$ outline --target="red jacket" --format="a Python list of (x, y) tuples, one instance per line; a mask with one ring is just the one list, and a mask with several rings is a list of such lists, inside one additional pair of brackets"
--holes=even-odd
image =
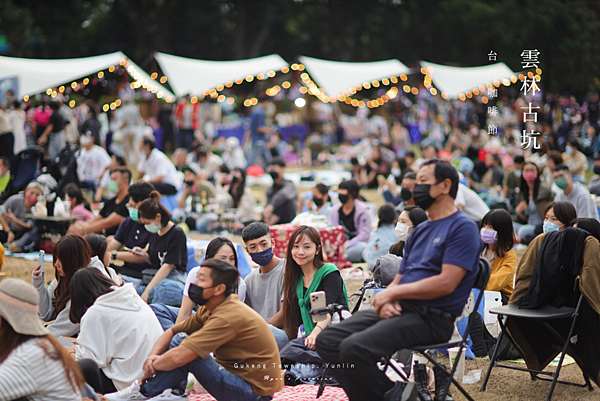
[[(188, 103), (187, 102), (183, 102), (179, 104), (178, 103), (175, 114), (177, 121), (178, 128), (182, 129), (184, 120), (183, 116), (183, 112), (184, 108)], [(193, 106), (192, 117), (192, 127), (195, 131), (199, 129), (198, 110), (200, 107), (200, 102), (195, 103), (189, 103)]]

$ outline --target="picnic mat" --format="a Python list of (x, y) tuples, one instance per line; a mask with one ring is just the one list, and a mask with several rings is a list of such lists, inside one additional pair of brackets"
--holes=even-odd
[[(562, 366), (566, 366), (575, 363), (575, 361), (571, 356), (567, 355), (565, 355), (565, 357), (563, 361)], [(560, 354), (547, 366), (553, 367), (557, 367), (559, 363), (560, 359)], [(522, 359), (510, 360), (507, 362), (520, 363), (525, 364), (525, 363), (524, 359), (520, 358)]]
[[(11, 257), (23, 259), (33, 261), (38, 261), (39, 256), (39, 252), (38, 251), (27, 253), (13, 253), (7, 250), (5, 252), (5, 256), (7, 257)], [(45, 262), (52, 262), (53, 258), (52, 254), (50, 253), (51, 254), (46, 253), (44, 259)]]
[[(286, 386), (274, 395), (273, 401), (315, 401), (318, 389), (318, 385), (298, 385), (296, 386)], [(323, 395), (318, 399), (325, 401), (347, 401), (348, 398), (343, 389), (339, 387), (326, 386)], [(188, 396), (188, 401), (217, 401), (209, 394), (197, 394), (192, 392)]]

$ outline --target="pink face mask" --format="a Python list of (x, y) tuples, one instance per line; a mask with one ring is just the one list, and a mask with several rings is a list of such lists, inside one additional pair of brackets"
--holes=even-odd
[(37, 202), (37, 196), (27, 195), (26, 197), (27, 203), (31, 206), (35, 205)]
[(528, 182), (532, 182), (536, 180), (537, 178), (537, 174), (538, 173), (529, 171), (530, 172), (524, 172), (522, 176), (523, 176), (524, 180)]

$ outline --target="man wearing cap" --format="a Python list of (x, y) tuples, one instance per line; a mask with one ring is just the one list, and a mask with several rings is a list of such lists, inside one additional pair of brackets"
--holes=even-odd
[(77, 172), (82, 188), (89, 188), (95, 191), (105, 170), (111, 163), (111, 158), (103, 147), (95, 145), (95, 140), (91, 131), (87, 131), (79, 137), (81, 148), (76, 154), (77, 168)]
[(264, 160), (264, 164), (262, 166), (268, 165), (272, 158), (270, 151), (268, 149), (266, 142), (266, 135), (274, 131), (266, 125), (265, 109), (269, 100), (269, 96), (264, 95), (259, 98), (258, 103), (254, 108), (251, 114), (250, 128), (245, 134), (244, 140), (242, 144), (242, 148), (244, 148), (250, 138), (251, 140), (253, 150), (250, 158), (248, 162), (248, 166), (256, 164), (261, 156)]
[(0, 400), (82, 400), (79, 389), (83, 384), (83, 377), (66, 352), (50, 335), (37, 316), (39, 298), (37, 292), (31, 285), (20, 279), (8, 278), (0, 282), (0, 349), (4, 357), (0, 366)]
[(282, 224), (290, 223), (296, 216), (297, 211), (298, 195), (297, 190), (293, 182), (283, 178), (285, 163), (282, 158), (277, 157), (272, 160), (269, 165), (269, 173), (273, 180), (273, 185), (268, 189), (266, 194), (267, 198), (267, 205), (263, 212), (263, 220), (267, 225)]
[(225, 150), (222, 156), (223, 163), (231, 170), (235, 168), (245, 169), (247, 163), (246, 158), (240, 145), (239, 139), (235, 135), (226, 139), (225, 144)]
[[(184, 180), (183, 193), (181, 197), (177, 208), (173, 213), (173, 219), (176, 220), (181, 217), (184, 217), (186, 223), (191, 230), (201, 231), (205, 231), (210, 223), (218, 219), (218, 215), (204, 211), (200, 214), (201, 202), (216, 198), (216, 190), (213, 184), (206, 180), (206, 172), (201, 170), (196, 163), (191, 163), (182, 167), (182, 171), (184, 174)], [(191, 196), (190, 208), (187, 208), (187, 198)]]
[(197, 162), (201, 168), (205, 170), (207, 174), (208, 180), (214, 180), (215, 173), (217, 173), (221, 165), (223, 165), (223, 161), (220, 156), (213, 154), (208, 148), (200, 147), (197, 152)]
[(181, 170), (184, 174), (184, 180), (183, 193), (178, 205), (178, 208), (185, 209), (186, 205), (187, 197), (192, 196), (192, 211), (195, 211), (195, 203), (203, 197), (202, 193), (205, 192), (206, 199), (215, 198), (216, 190), (213, 184), (206, 180), (205, 181), (206, 175), (195, 163), (191, 163), (182, 167)]
[(35, 221), (21, 217), (26, 213), (30, 213), (32, 208), (46, 189), (43, 185), (37, 182), (31, 182), (27, 187), (24, 194), (16, 194), (7, 199), (4, 204), (5, 210), (0, 216), (0, 222), (2, 226), (2, 231), (0, 231), (0, 242), (5, 243), (9, 243), (9, 250), (12, 252), (27, 252), (31, 250), (36, 246), (39, 239), (39, 234)]
[(140, 146), (140, 160), (137, 166), (138, 174), (138, 181), (142, 180), (145, 174), (149, 176), (148, 182), (152, 183), (155, 187), (157, 191), (163, 195), (172, 195), (176, 194), (180, 184), (177, 174), (177, 170), (169, 158), (162, 152), (156, 148), (156, 144), (154, 138), (150, 136), (144, 136), (141, 141)]

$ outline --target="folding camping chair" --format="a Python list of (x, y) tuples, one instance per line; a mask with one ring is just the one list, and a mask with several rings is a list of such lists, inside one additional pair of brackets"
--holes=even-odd
[[(344, 305), (334, 304), (330, 304), (324, 308), (316, 309), (312, 309), (309, 313), (312, 315), (319, 315), (328, 314), (332, 315), (337, 312), (341, 323), (344, 319), (342, 313), (344, 309)], [(327, 366), (322, 375), (316, 397), (318, 399), (323, 394), (328, 370)]]
[[(439, 368), (441, 372), (448, 375), (450, 379), (446, 386), (440, 394), (440, 399), (445, 401), (451, 382), (455, 385), (468, 400), (473, 401), (473, 399), (454, 377), (458, 363), (453, 364), (451, 371), (449, 372), (439, 363), (432, 357), (434, 356), (427, 351), (431, 350), (455, 347), (460, 347), (456, 359), (460, 360), (461, 354), (468, 340), (468, 335), (466, 335), (459, 341), (413, 347), (409, 350), (423, 354), (429, 361)], [(474, 314), (479, 308), (480, 303), (484, 296), (484, 291), (487, 285), (491, 271), (491, 267), (489, 263), (486, 259), (480, 258), (479, 267), (479, 271), (473, 288), (480, 290), (474, 306)], [(391, 357), (384, 357), (381, 362), (385, 363), (384, 372), (390, 367), (401, 377), (408, 381), (406, 373), (395, 367), (390, 361)], [(469, 319), (465, 333), (469, 333), (473, 319)]]
[[(497, 314), (501, 330), (498, 340), (491, 358), (485, 378), (479, 391), (485, 391), (493, 367), (500, 367), (529, 372), (532, 380), (538, 379), (552, 382), (547, 398), (550, 401), (556, 384), (559, 383), (581, 387), (588, 387), (589, 391), (594, 391), (587, 375), (584, 373), (585, 384), (563, 381), (558, 379), (565, 354), (570, 350), (569, 342), (572, 337), (577, 318), (583, 298), (581, 293), (576, 308), (568, 307), (563, 307), (557, 308), (549, 306), (545, 306), (535, 309), (520, 309), (515, 305), (506, 305), (490, 309), (490, 313)], [(513, 317), (536, 320), (546, 328), (563, 346), (558, 366), (554, 372), (548, 372), (512, 366), (496, 362), (496, 360), (502, 339), (505, 334), (506, 328), (502, 321), (501, 316)], [(572, 320), (568, 336), (564, 338), (546, 321), (560, 319), (570, 319)], [(519, 352), (522, 353), (510, 335), (506, 334), (508, 339)], [(582, 366), (578, 358), (573, 357), (580, 368)], [(547, 375), (552, 376), (552, 379), (538, 376), (539, 375)]]

